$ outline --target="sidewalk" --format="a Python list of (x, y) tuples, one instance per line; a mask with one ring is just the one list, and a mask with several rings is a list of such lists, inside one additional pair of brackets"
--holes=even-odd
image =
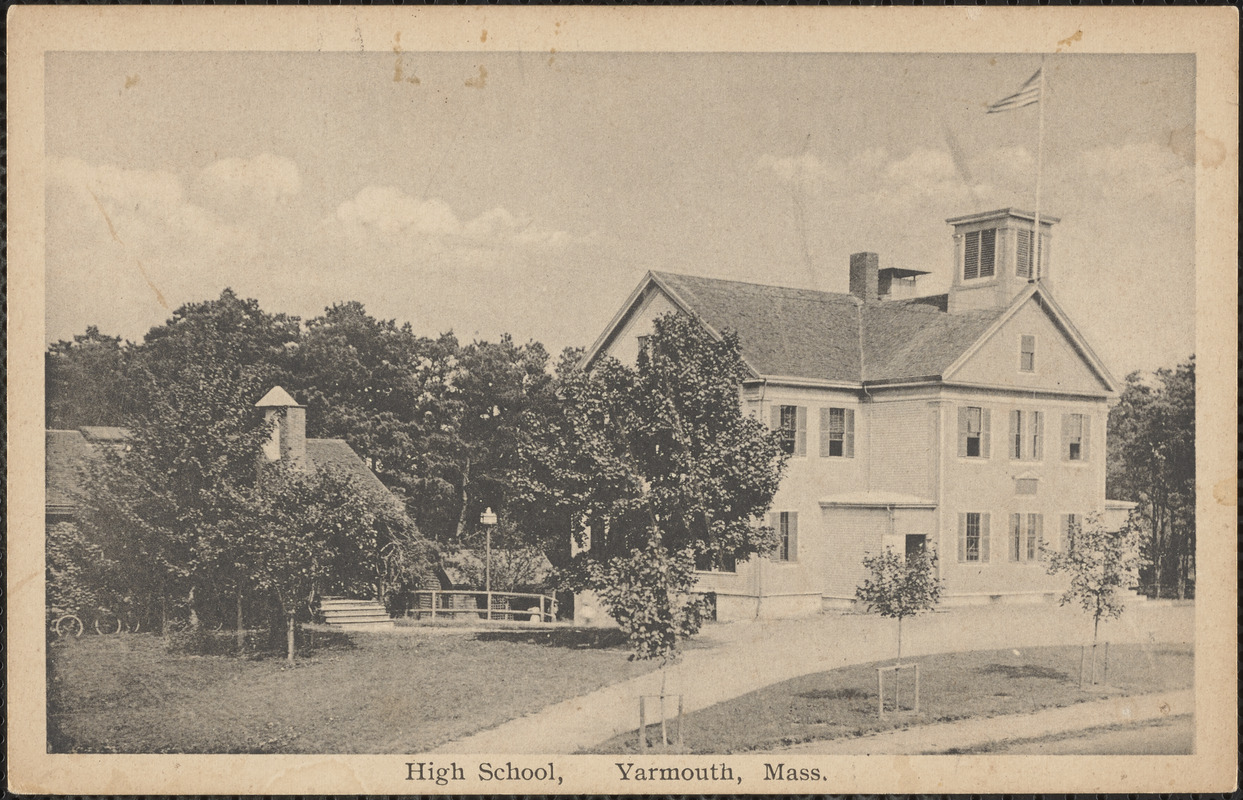
[(1166, 693), (1120, 697), (1023, 714), (971, 719), (947, 723), (924, 725), (857, 738), (813, 741), (783, 749), (782, 753), (850, 755), (942, 753), (951, 749), (966, 749), (991, 743), (1033, 738), (1124, 723), (1134, 723), (1194, 713), (1194, 690), (1182, 690)]
[[(688, 713), (793, 677), (894, 656), (897, 623), (874, 616), (825, 614), (809, 618), (712, 625), (692, 641), (681, 662), (668, 670), (668, 693), (682, 693)], [(657, 671), (577, 697), (437, 748), (438, 753), (523, 753), (572, 754), (637, 727), (638, 695), (659, 693), (661, 677)], [(1081, 643), (1090, 639), (1090, 622), (1076, 609), (1034, 603), (1030, 605), (966, 607), (921, 616), (904, 624), (903, 655), (917, 656), (943, 652)], [(1195, 607), (1135, 604), (1119, 620), (1102, 624), (1101, 639), (1117, 643), (1192, 643)]]

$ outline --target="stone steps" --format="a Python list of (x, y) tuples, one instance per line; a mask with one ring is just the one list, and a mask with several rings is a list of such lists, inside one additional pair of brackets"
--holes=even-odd
[(381, 602), (377, 601), (338, 597), (321, 597), (320, 608), (326, 624), (343, 629), (381, 629), (394, 627), (394, 622)]

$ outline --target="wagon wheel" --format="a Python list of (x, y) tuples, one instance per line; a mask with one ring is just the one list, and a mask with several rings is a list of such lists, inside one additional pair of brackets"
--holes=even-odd
[[(97, 617), (94, 623), (94, 628), (97, 634), (104, 635), (113, 635), (120, 634), (124, 629), (124, 625), (122, 621), (119, 617), (110, 617), (111, 620), (115, 620), (115, 629), (109, 629), (101, 628), (100, 621)], [(114, 628), (110, 623), (106, 628)]]
[(64, 615), (56, 620), (52, 625), (52, 629), (58, 637), (72, 636), (76, 638), (81, 636), (84, 627), (80, 619), (74, 615)]

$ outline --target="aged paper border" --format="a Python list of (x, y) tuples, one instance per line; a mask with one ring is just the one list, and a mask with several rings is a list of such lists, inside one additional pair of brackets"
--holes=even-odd
[[(823, 787), (835, 793), (1230, 791), (1237, 783), (1236, 588), (1236, 379), (1237, 347), (1238, 11), (1232, 8), (572, 8), (80, 7), (10, 7), (8, 14), (9, 496), (8, 559), (9, 789), (21, 793), (123, 794), (408, 793), (415, 787), (404, 780), (408, 756), (154, 756), (46, 754), (42, 484), (44, 466), (43, 421), (43, 54), (52, 50), (336, 51), (389, 48), (398, 30), (405, 50), (502, 51), (731, 51), (1195, 53), (1196, 57), (1197, 290), (1199, 595), (1196, 617), (1196, 755), (1167, 757), (901, 756), (784, 758), (787, 764), (817, 766), (831, 776)], [(561, 786), (487, 785), (469, 778), (440, 789), (455, 792), (729, 792), (717, 783), (618, 784), (612, 757), (551, 755), (523, 757), (533, 765), (555, 761)], [(742, 755), (724, 758), (746, 780), (734, 790), (747, 793), (784, 792), (792, 786), (761, 781), (763, 755)], [(655, 757), (650, 764), (721, 763), (722, 757)], [(485, 757), (458, 758), (469, 766)]]

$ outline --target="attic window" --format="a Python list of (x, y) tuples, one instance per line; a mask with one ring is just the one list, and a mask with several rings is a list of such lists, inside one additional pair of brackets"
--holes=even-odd
[(1027, 372), (1035, 372), (1036, 346), (1036, 337), (1033, 335), (1021, 335), (1020, 350), (1020, 371)]
[(964, 249), (964, 267), (963, 276), (964, 280), (993, 277), (995, 273), (995, 255), (996, 229), (986, 229), (979, 231), (975, 231), (965, 234)]

